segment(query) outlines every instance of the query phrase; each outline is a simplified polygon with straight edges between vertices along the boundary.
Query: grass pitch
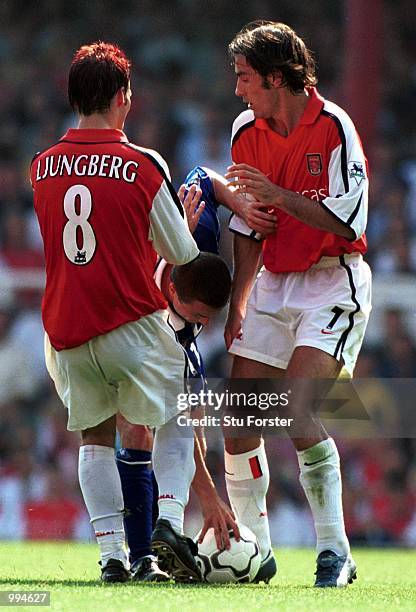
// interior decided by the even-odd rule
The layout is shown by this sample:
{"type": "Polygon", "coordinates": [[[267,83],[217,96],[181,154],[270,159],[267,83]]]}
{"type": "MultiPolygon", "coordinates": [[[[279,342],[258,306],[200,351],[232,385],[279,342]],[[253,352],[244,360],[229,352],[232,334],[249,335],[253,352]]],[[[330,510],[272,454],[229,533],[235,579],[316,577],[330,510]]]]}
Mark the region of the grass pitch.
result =
{"type": "MultiPolygon", "coordinates": [[[[163,611],[176,612],[200,611],[221,612],[249,612],[253,610],[304,611],[321,609],[325,612],[342,610],[349,611],[374,610],[378,612],[386,610],[416,610],[416,551],[395,549],[379,550],[360,549],[353,551],[357,565],[358,580],[346,589],[312,589],[315,555],[314,550],[277,550],[279,572],[270,585],[197,585],[153,584],[143,585],[130,583],[113,586],[104,585],[99,582],[98,550],[95,545],[66,543],[0,543],[1,574],[0,579],[0,591],[12,590],[51,591],[51,610],[102,612],[110,611],[133,612],[163,611]]],[[[19,609],[29,610],[29,606],[19,606],[19,609]]]]}

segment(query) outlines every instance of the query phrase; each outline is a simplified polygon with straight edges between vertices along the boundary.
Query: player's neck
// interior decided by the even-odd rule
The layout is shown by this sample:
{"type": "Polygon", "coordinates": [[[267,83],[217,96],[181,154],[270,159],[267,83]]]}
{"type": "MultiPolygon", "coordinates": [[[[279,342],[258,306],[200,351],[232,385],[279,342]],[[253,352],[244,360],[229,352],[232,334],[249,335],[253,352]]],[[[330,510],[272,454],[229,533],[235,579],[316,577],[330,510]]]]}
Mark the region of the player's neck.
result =
{"type": "Polygon", "coordinates": [[[78,129],[123,129],[123,123],[116,117],[111,113],[94,113],[88,116],[84,115],[80,115],[78,125],[78,129]]]}
{"type": "Polygon", "coordinates": [[[267,120],[268,125],[272,130],[285,137],[289,135],[297,126],[304,112],[309,100],[309,94],[305,91],[301,94],[291,94],[287,89],[282,89],[282,94],[279,100],[279,105],[274,115],[267,120]]]}

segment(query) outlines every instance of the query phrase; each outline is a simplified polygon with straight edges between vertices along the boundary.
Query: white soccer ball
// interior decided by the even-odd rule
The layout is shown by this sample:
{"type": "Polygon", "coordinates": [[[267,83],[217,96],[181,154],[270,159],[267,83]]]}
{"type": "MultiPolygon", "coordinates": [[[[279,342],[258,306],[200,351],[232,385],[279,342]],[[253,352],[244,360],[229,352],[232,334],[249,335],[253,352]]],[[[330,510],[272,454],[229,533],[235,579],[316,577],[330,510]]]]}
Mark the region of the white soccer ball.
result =
{"type": "Polygon", "coordinates": [[[213,528],[210,528],[207,532],[202,543],[198,545],[198,553],[196,560],[201,570],[203,581],[210,583],[248,583],[253,581],[259,569],[261,561],[259,547],[256,536],[247,526],[239,524],[240,536],[240,542],[236,541],[232,531],[230,531],[230,538],[231,546],[229,550],[219,550],[217,547],[213,528]]]}

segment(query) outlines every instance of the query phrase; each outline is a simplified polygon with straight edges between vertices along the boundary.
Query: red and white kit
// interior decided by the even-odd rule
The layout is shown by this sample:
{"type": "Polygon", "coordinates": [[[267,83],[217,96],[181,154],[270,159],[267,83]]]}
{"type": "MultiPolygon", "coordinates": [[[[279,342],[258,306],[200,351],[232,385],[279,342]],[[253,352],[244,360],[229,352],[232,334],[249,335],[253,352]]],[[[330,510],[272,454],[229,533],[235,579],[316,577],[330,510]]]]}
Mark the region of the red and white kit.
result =
{"type": "MultiPolygon", "coordinates": [[[[234,340],[229,352],[285,369],[295,347],[303,345],[316,347],[343,361],[347,371],[352,374],[361,344],[371,308],[371,271],[361,257],[366,251],[365,231],[368,205],[368,170],[360,139],[350,118],[342,109],[320,97],[315,88],[308,88],[309,100],[300,122],[286,138],[270,129],[265,120],[255,119],[252,110],[245,111],[234,121],[232,139],[233,163],[245,163],[257,168],[276,184],[318,202],[341,222],[353,230],[355,237],[353,241],[307,225],[279,209],[272,210],[277,216],[277,231],[263,241],[263,260],[265,270],[259,274],[248,303],[242,338],[234,340]]],[[[255,238],[255,234],[235,215],[230,222],[230,231],[255,238]]]]}
{"type": "Polygon", "coordinates": [[[171,378],[182,379],[184,359],[173,333],[165,323],[167,305],[152,276],[158,253],[173,264],[185,264],[198,256],[199,251],[184,220],[184,211],[170,182],[168,169],[163,159],[155,152],[130,144],[122,131],[114,129],[70,129],[59,142],[34,158],[31,169],[35,208],[44,242],[47,280],[43,304],[43,319],[46,332],[46,351],[47,365],[61,397],[70,412],[69,429],[84,429],[94,426],[117,411],[117,397],[120,396],[120,409],[130,421],[154,425],[167,420],[160,414],[165,401],[160,392],[160,354],[164,354],[171,378]],[[138,403],[147,409],[147,419],[137,413],[138,403]]]}

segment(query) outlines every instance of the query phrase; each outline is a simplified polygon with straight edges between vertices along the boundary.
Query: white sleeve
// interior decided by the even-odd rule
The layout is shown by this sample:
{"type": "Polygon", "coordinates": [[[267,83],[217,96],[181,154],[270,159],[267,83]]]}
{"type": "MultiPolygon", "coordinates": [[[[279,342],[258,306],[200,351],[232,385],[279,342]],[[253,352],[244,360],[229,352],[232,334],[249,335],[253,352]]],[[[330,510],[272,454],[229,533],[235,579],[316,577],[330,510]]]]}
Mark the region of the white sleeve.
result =
{"type": "Polygon", "coordinates": [[[250,238],[251,239],[258,242],[261,242],[263,238],[261,233],[257,232],[249,227],[243,219],[236,214],[232,213],[229,220],[228,229],[233,233],[250,238]]]}
{"type": "Polygon", "coordinates": [[[149,217],[150,219],[149,238],[153,243],[154,248],[158,254],[164,258],[168,263],[179,265],[187,263],[195,259],[199,254],[199,250],[189,230],[182,205],[174,192],[172,187],[170,188],[164,179],[154,199],[149,217]]]}
{"type": "Polygon", "coordinates": [[[346,113],[337,111],[337,120],[338,128],[341,138],[341,142],[331,153],[328,170],[329,184],[329,194],[320,204],[345,225],[352,229],[355,235],[354,240],[359,239],[365,231],[368,212],[368,179],[366,165],[366,161],[360,141],[352,122],[346,113]]]}
{"type": "MultiPolygon", "coordinates": [[[[251,229],[243,219],[234,213],[230,217],[228,227],[229,231],[238,235],[244,236],[261,243],[263,238],[261,233],[259,233],[251,229]]],[[[240,114],[233,123],[231,137],[231,147],[241,130],[250,125],[255,121],[254,113],[250,110],[246,110],[241,113],[240,114]]],[[[236,162],[232,160],[234,164],[236,162]]],[[[249,197],[247,193],[246,197],[249,197]]]]}

